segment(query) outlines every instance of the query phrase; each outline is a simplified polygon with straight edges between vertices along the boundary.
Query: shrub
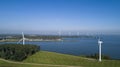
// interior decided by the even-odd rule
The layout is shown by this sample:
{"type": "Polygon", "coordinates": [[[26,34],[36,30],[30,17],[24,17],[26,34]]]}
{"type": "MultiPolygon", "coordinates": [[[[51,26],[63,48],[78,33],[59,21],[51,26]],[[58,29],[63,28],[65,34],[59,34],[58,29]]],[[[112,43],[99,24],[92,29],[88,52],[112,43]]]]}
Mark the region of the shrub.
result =
{"type": "Polygon", "coordinates": [[[15,44],[4,44],[0,45],[0,57],[6,59],[18,61],[22,61],[23,60],[29,56],[39,51],[40,49],[40,47],[36,45],[29,45],[15,44]]]}
{"type": "MultiPolygon", "coordinates": [[[[98,59],[99,58],[99,54],[96,53],[91,55],[86,56],[86,57],[91,58],[98,59]]],[[[105,55],[101,55],[102,60],[103,59],[107,59],[107,60],[111,59],[109,56],[105,55]]]]}

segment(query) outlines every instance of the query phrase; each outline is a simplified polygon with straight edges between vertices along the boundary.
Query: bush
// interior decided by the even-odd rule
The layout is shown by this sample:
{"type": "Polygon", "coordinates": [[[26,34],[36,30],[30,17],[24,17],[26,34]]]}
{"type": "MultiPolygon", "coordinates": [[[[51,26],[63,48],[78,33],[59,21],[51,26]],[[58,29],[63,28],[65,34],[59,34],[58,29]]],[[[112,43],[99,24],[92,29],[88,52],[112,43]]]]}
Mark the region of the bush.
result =
{"type": "Polygon", "coordinates": [[[35,45],[29,45],[15,44],[4,44],[0,45],[0,57],[6,59],[18,61],[21,61],[25,59],[29,56],[39,51],[40,49],[40,47],[35,45]]]}
{"type": "MultiPolygon", "coordinates": [[[[99,54],[96,53],[88,56],[85,57],[97,59],[99,58],[99,54]]],[[[112,59],[110,57],[105,55],[101,55],[102,60],[103,59],[108,59],[106,60],[112,59]]]]}

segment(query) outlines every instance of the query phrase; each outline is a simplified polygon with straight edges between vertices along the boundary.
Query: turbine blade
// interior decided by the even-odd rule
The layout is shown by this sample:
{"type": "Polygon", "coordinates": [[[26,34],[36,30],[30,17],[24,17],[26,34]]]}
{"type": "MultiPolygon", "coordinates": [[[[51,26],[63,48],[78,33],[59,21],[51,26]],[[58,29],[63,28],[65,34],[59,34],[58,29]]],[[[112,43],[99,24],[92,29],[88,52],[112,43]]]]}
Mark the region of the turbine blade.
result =
{"type": "Polygon", "coordinates": [[[17,43],[17,44],[21,41],[24,39],[20,39],[17,43]]]}

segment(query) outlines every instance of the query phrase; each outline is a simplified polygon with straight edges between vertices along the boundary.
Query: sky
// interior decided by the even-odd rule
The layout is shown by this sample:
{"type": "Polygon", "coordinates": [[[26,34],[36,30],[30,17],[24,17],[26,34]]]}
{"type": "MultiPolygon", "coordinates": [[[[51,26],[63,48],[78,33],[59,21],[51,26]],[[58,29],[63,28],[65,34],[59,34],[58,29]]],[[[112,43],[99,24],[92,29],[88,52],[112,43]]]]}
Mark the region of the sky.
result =
{"type": "Polygon", "coordinates": [[[54,31],[65,31],[85,33],[95,33],[116,34],[120,34],[120,0],[0,0],[0,32],[3,33],[19,33],[22,31],[28,33],[39,33],[45,31],[49,32],[54,31]]]}

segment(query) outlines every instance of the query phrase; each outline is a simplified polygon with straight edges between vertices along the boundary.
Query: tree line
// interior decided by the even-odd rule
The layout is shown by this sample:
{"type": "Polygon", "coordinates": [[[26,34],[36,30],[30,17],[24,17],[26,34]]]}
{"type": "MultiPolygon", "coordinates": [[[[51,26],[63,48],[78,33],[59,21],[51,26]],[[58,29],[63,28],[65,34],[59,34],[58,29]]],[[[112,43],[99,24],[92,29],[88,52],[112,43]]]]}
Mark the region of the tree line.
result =
{"type": "Polygon", "coordinates": [[[29,56],[32,55],[40,50],[40,46],[34,45],[29,45],[15,44],[1,44],[0,47],[0,58],[3,58],[8,60],[21,61],[25,59],[29,56]]]}
{"type": "MultiPolygon", "coordinates": [[[[99,54],[95,53],[96,54],[92,54],[85,57],[97,59],[99,58],[99,54]]],[[[101,55],[102,60],[103,59],[110,60],[112,58],[109,56],[105,55],[101,55]]]]}

